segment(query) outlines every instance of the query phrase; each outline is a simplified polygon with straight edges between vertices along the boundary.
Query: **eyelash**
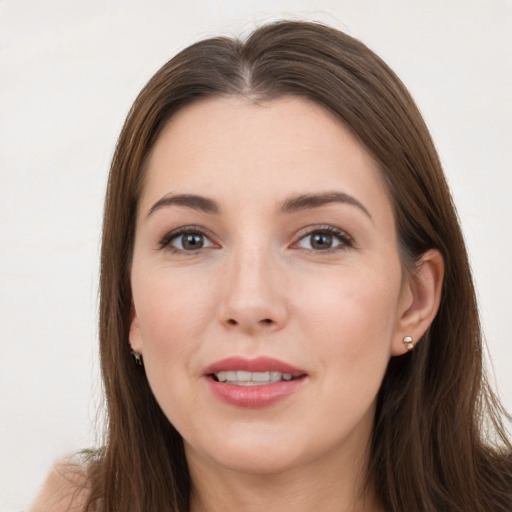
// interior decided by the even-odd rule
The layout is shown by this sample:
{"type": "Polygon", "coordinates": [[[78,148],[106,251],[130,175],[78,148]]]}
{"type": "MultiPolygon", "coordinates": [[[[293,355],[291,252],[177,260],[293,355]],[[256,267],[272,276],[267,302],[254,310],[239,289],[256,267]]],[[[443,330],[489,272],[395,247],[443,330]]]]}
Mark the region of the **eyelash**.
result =
{"type": "MultiPolygon", "coordinates": [[[[202,249],[206,249],[214,245],[207,232],[203,228],[196,226],[185,226],[172,231],[166,234],[160,241],[158,245],[160,249],[165,249],[175,253],[186,253],[193,254],[198,252],[202,249]],[[196,250],[190,250],[180,249],[172,246],[172,241],[184,235],[197,235],[205,238],[212,244],[207,247],[201,247],[196,250]]],[[[311,253],[320,253],[327,254],[354,247],[355,246],[353,238],[344,231],[336,227],[335,226],[321,226],[304,228],[303,233],[291,247],[297,246],[302,241],[308,237],[319,234],[328,235],[339,240],[339,244],[333,247],[325,249],[313,249],[301,248],[311,253]]]]}
{"type": "Polygon", "coordinates": [[[192,250],[188,251],[174,247],[171,244],[173,240],[178,238],[184,235],[198,235],[203,237],[209,240],[213,244],[210,239],[207,233],[203,228],[196,226],[184,226],[170,232],[165,235],[160,241],[158,245],[160,249],[166,249],[174,253],[183,253],[187,252],[191,254],[200,250],[201,248],[195,251],[192,250]]]}
{"type": "Polygon", "coordinates": [[[349,248],[353,248],[355,245],[352,237],[344,231],[333,226],[325,225],[327,226],[308,227],[306,232],[300,236],[298,240],[292,245],[297,245],[303,240],[317,234],[325,235],[326,234],[339,240],[339,244],[333,247],[326,249],[321,249],[317,250],[313,249],[303,249],[312,253],[320,253],[327,254],[332,253],[349,248]]]}

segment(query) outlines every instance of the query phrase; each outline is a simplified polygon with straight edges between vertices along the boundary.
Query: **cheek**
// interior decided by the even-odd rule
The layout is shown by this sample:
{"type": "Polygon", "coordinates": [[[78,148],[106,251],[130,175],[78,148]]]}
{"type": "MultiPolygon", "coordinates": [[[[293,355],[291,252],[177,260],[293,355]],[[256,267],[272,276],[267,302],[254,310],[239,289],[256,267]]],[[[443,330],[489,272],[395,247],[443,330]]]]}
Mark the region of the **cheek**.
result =
{"type": "Polygon", "coordinates": [[[391,268],[387,273],[378,271],[349,269],[339,274],[336,279],[325,279],[313,294],[304,292],[300,294],[304,298],[300,301],[298,318],[302,319],[300,329],[308,333],[307,339],[318,339],[318,350],[326,352],[323,356],[325,363],[333,364],[327,359],[330,355],[339,366],[343,366],[345,372],[360,371],[362,367],[380,371],[389,359],[396,325],[401,279],[401,272],[391,268]]]}
{"type": "Polygon", "coordinates": [[[157,401],[172,424],[181,425],[189,410],[193,410],[196,399],[196,391],[193,378],[197,371],[194,362],[201,348],[207,326],[211,321],[212,310],[211,303],[212,299],[201,280],[188,278],[185,273],[168,272],[159,274],[155,280],[146,274],[140,285],[134,280],[132,287],[139,322],[141,345],[146,373],[150,386],[157,401]]]}
{"type": "Polygon", "coordinates": [[[169,353],[173,359],[179,359],[183,355],[193,350],[206,326],[210,321],[214,310],[211,306],[213,287],[205,284],[204,279],[200,279],[196,276],[189,276],[187,272],[168,272],[153,276],[146,274],[139,284],[135,279],[132,284],[135,307],[136,308],[144,357],[148,357],[153,353],[157,358],[169,353]]]}
{"type": "MultiPolygon", "coordinates": [[[[394,336],[399,279],[378,279],[371,272],[362,277],[354,272],[344,279],[325,283],[321,290],[303,302],[301,314],[302,321],[297,329],[304,334],[302,339],[304,344],[309,346],[321,387],[318,395],[323,397],[323,413],[329,416],[334,425],[344,426],[348,429],[357,424],[372,408],[391,355],[391,342],[394,336]]],[[[337,435],[338,427],[333,427],[333,435],[337,435]]]]}

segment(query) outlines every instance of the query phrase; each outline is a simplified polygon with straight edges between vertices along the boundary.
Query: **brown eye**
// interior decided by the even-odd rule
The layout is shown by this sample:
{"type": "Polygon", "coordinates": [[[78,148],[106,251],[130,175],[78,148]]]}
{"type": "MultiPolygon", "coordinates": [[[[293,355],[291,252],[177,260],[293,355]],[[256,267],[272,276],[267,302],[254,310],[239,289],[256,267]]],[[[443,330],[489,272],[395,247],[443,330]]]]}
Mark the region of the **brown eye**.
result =
{"type": "Polygon", "coordinates": [[[177,252],[193,252],[205,248],[210,247],[214,245],[208,237],[203,233],[195,231],[181,231],[181,232],[170,234],[161,242],[161,247],[168,247],[177,252]]]}
{"type": "Polygon", "coordinates": [[[334,251],[340,249],[351,247],[353,246],[352,238],[344,232],[334,227],[327,227],[312,231],[301,238],[296,245],[300,248],[311,251],[320,252],[334,251]]]}
{"type": "Polygon", "coordinates": [[[323,233],[315,233],[310,236],[310,244],[313,249],[317,250],[321,250],[330,249],[333,244],[333,239],[332,235],[323,233]]]}
{"type": "Polygon", "coordinates": [[[185,234],[181,236],[181,245],[184,250],[194,250],[202,248],[204,245],[204,236],[199,234],[185,234]]]}

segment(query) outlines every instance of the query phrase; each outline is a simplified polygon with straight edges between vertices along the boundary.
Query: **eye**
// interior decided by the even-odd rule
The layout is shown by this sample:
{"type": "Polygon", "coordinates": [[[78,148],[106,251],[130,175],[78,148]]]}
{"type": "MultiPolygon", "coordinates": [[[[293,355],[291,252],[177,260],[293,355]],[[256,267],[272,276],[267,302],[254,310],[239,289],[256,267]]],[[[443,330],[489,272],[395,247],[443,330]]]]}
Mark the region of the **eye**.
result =
{"type": "Polygon", "coordinates": [[[296,245],[300,248],[312,251],[322,252],[321,251],[326,252],[353,246],[353,242],[350,236],[338,229],[333,227],[326,227],[313,230],[306,235],[300,238],[296,245]]]}
{"type": "Polygon", "coordinates": [[[194,229],[182,229],[180,230],[171,232],[164,237],[160,243],[160,248],[168,248],[176,252],[192,252],[209,247],[214,246],[213,242],[201,231],[194,229]]]}

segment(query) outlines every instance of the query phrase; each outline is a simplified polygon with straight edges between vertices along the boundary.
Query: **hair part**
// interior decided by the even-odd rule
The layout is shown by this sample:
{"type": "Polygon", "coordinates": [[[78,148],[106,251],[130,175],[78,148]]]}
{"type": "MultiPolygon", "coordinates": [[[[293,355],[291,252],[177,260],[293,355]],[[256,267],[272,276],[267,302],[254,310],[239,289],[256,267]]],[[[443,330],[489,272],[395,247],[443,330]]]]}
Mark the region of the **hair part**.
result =
{"type": "Polygon", "coordinates": [[[88,509],[93,511],[99,504],[102,511],[188,511],[191,487],[181,436],[168,421],[153,396],[143,369],[132,362],[128,345],[131,301],[130,272],[137,207],[144,181],[145,162],[164,126],[178,110],[200,99],[221,96],[242,96],[259,103],[290,95],[308,99],[325,108],[347,126],[378,163],[392,200],[403,266],[411,272],[421,255],[431,248],[439,249],[445,264],[445,277],[439,313],[413,353],[391,359],[379,393],[368,470],[368,485],[375,489],[386,511],[504,512],[512,507],[512,481],[510,456],[483,439],[482,418],[491,418],[496,444],[511,452],[500,417],[503,412],[487,384],[482,367],[482,340],[471,272],[457,216],[438,157],[427,128],[410,94],[389,67],[361,42],[337,30],[316,23],[283,21],[259,27],[244,41],[222,37],[205,40],[186,48],[162,67],[140,93],[128,115],[116,147],[107,188],[102,245],[100,291],[100,351],[108,417],[105,445],[91,460],[89,468],[91,487],[88,509]]]}

